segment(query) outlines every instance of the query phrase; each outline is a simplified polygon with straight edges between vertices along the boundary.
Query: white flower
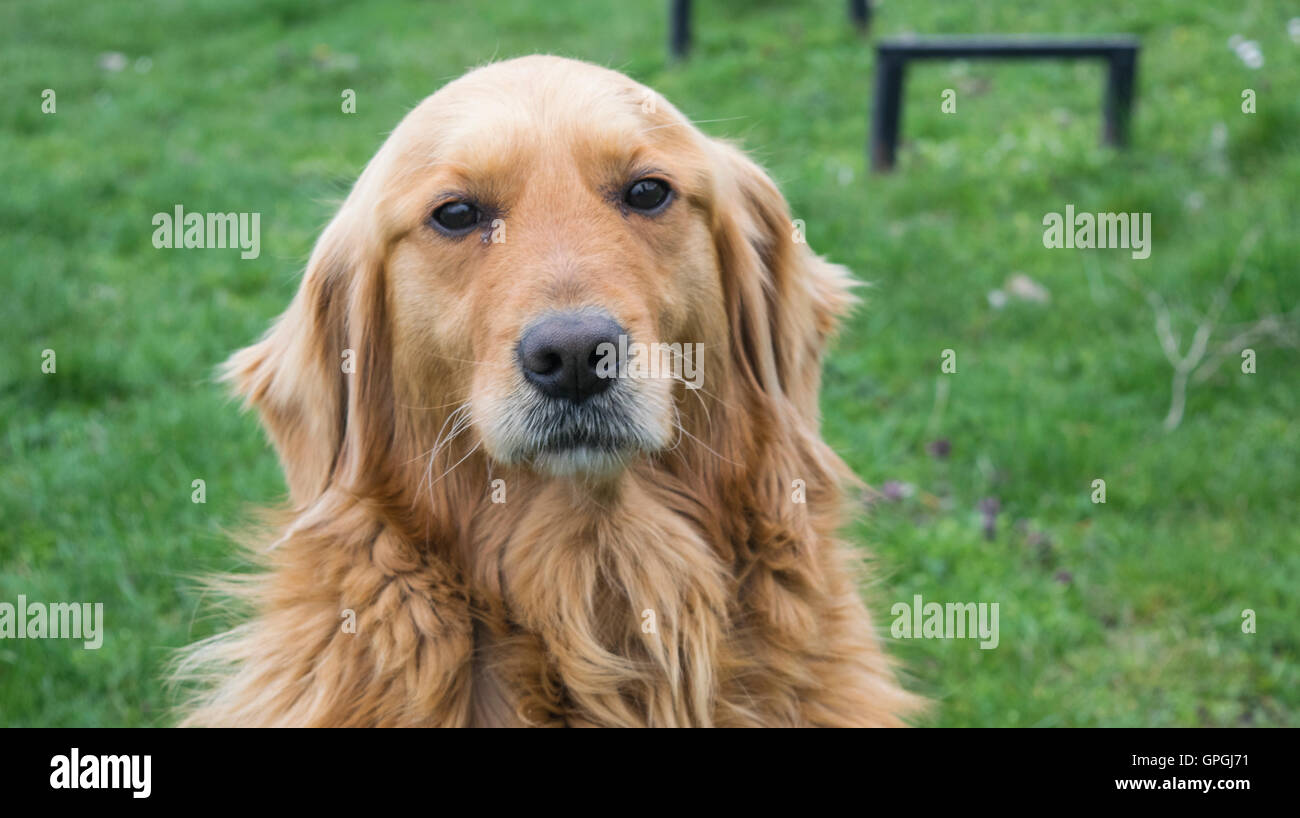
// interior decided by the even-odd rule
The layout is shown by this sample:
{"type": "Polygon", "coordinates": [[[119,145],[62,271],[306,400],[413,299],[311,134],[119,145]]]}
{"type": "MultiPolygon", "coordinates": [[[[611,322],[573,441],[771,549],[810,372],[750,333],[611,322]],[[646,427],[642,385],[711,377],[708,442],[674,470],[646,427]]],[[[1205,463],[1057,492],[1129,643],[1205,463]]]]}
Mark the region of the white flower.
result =
{"type": "Polygon", "coordinates": [[[1011,294],[1022,300],[1038,303],[1048,303],[1050,299],[1050,292],[1042,285],[1023,273],[1015,273],[1007,280],[1006,287],[1011,294]]]}
{"type": "Polygon", "coordinates": [[[127,66],[128,60],[125,54],[118,52],[105,52],[99,55],[98,62],[98,66],[103,70],[114,72],[120,72],[127,66]]]}
{"type": "Polygon", "coordinates": [[[1228,130],[1226,124],[1221,121],[1216,123],[1212,126],[1210,142],[1211,149],[1216,152],[1221,151],[1226,147],[1228,139],[1228,130]]]}
{"type": "Polygon", "coordinates": [[[1230,45],[1248,68],[1258,69],[1263,66],[1264,60],[1259,43],[1252,40],[1243,40],[1234,35],[1237,40],[1236,44],[1230,39],[1230,45]]]}

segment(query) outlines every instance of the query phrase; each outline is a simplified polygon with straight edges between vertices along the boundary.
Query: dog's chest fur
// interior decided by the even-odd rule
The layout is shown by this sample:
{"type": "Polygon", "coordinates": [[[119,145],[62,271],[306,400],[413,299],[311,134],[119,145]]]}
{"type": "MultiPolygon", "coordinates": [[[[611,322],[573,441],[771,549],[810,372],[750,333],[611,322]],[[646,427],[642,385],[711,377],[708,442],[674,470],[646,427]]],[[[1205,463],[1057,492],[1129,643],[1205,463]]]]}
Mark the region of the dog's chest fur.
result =
{"type": "Polygon", "coordinates": [[[916,703],[893,679],[838,546],[797,519],[753,519],[744,535],[710,536],[709,521],[692,511],[701,505],[666,479],[626,478],[617,493],[574,499],[571,486],[541,482],[493,509],[463,507],[475,524],[464,526],[452,555],[377,519],[374,507],[348,500],[291,529],[269,556],[272,569],[245,592],[261,609],[254,621],[198,647],[186,669],[215,674],[187,720],[188,724],[349,726],[582,725],[615,726],[893,724],[916,703]],[[340,628],[340,611],[354,616],[355,627],[340,628]]]}
{"type": "Polygon", "coordinates": [[[733,587],[727,571],[699,532],[633,478],[612,492],[575,498],[573,486],[547,484],[509,513],[509,525],[491,525],[467,554],[475,588],[487,589],[488,603],[476,609],[471,723],[501,726],[520,722],[574,724],[710,724],[720,666],[730,649],[721,637],[729,632],[726,604],[733,587]]]}

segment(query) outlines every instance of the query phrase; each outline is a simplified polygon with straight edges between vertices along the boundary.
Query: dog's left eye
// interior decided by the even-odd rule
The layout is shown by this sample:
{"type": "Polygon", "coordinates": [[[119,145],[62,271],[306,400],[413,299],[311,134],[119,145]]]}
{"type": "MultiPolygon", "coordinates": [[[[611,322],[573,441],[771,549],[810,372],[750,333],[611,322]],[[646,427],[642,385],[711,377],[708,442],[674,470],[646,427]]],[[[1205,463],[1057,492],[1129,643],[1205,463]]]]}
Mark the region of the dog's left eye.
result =
{"type": "Polygon", "coordinates": [[[438,207],[433,213],[430,220],[435,226],[446,232],[454,234],[461,234],[477,225],[480,219],[480,210],[472,204],[462,201],[453,201],[438,207]]]}
{"type": "Polygon", "coordinates": [[[671,193],[671,189],[666,182],[653,178],[642,178],[628,187],[624,195],[624,202],[630,207],[639,211],[652,212],[662,207],[667,201],[671,193]]]}

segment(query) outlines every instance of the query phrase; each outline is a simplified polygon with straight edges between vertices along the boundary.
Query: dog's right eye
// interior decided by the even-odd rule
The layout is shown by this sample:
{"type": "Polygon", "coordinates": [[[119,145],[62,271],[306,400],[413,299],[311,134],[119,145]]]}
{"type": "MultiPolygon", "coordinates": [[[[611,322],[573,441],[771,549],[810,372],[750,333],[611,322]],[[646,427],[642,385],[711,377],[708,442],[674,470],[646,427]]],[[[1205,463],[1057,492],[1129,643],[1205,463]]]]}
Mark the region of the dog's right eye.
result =
{"type": "Polygon", "coordinates": [[[478,224],[481,216],[479,209],[472,204],[462,201],[453,201],[442,205],[435,210],[431,216],[430,221],[433,225],[444,232],[457,235],[464,233],[478,224]]]}

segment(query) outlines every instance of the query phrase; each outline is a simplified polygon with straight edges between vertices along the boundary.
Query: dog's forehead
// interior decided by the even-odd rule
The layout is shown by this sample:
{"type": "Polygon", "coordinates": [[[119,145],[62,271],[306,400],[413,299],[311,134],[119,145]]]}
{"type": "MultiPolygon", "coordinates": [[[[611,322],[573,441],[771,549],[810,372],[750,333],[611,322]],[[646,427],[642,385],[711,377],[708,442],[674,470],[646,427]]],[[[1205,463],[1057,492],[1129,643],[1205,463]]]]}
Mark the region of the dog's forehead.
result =
{"type": "Polygon", "coordinates": [[[521,159],[524,152],[565,149],[594,153],[633,153],[645,149],[684,150],[696,137],[694,127],[674,107],[654,91],[617,72],[574,60],[535,56],[497,63],[472,71],[429,97],[408,115],[396,133],[407,146],[407,154],[422,161],[457,161],[467,153],[474,156],[493,155],[509,161],[521,159]]]}

